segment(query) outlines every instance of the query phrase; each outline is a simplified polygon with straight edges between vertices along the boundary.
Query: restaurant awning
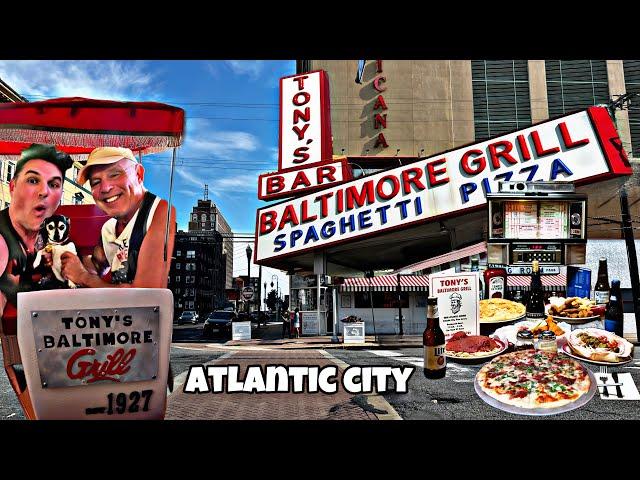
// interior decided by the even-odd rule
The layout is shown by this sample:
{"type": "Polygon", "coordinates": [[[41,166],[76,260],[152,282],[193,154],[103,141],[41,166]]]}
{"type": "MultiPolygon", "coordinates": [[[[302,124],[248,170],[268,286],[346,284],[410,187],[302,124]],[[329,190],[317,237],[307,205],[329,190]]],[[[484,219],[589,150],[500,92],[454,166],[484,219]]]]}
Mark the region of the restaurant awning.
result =
{"type": "Polygon", "coordinates": [[[482,253],[487,251],[487,247],[486,242],[481,242],[456,250],[404,267],[393,272],[394,273],[409,274],[446,263],[455,261],[463,258],[482,253]]]}
{"type": "MultiPolygon", "coordinates": [[[[566,286],[567,282],[566,274],[562,273],[556,275],[541,275],[542,286],[566,286]]],[[[510,287],[522,286],[529,287],[531,284],[531,278],[526,275],[518,276],[512,275],[507,276],[507,285],[510,287]]]]}
{"type": "MultiPolygon", "coordinates": [[[[364,291],[369,291],[371,285],[371,291],[396,291],[397,287],[397,275],[386,275],[370,278],[355,277],[349,278],[345,278],[343,283],[340,288],[341,292],[364,291]]],[[[429,284],[429,278],[425,275],[400,275],[402,292],[414,291],[427,292],[429,284]]],[[[567,281],[566,274],[562,273],[557,275],[542,275],[541,277],[543,286],[566,286],[567,281]]],[[[507,276],[507,283],[508,287],[529,287],[532,279],[526,275],[521,276],[507,276]]]]}
{"type": "MultiPolygon", "coordinates": [[[[357,291],[384,291],[396,291],[398,279],[396,275],[385,275],[371,278],[345,278],[340,290],[344,292],[357,291]]],[[[405,292],[412,291],[417,291],[426,292],[428,288],[428,276],[400,276],[401,291],[405,292]]]]}

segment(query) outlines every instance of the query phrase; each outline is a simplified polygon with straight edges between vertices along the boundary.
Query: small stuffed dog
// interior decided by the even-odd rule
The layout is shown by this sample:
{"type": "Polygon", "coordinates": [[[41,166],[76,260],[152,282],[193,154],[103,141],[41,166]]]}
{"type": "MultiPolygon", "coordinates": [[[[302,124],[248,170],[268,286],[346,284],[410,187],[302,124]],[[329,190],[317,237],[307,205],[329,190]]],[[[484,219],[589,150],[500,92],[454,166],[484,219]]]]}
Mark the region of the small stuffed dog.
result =
{"type": "Polygon", "coordinates": [[[76,288],[76,285],[71,281],[64,278],[61,274],[61,255],[66,252],[70,252],[77,256],[76,248],[73,242],[69,241],[69,237],[70,219],[63,215],[53,215],[45,220],[42,230],[43,234],[47,241],[47,245],[42,249],[38,251],[34,263],[34,269],[41,263],[43,253],[52,253],[52,270],[56,278],[63,283],[68,282],[70,288],[76,288]]]}

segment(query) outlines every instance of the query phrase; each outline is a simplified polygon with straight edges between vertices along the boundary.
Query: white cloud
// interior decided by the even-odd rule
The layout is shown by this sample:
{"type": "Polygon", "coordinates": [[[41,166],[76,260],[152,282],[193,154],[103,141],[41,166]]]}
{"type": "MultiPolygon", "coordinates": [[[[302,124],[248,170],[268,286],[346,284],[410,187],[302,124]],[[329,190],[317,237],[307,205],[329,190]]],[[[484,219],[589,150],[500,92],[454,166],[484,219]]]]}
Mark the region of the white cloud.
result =
{"type": "MultiPolygon", "coordinates": [[[[183,152],[188,151],[192,153],[203,154],[203,153],[220,158],[234,160],[237,158],[237,152],[249,152],[256,151],[260,145],[257,137],[247,132],[234,131],[218,132],[211,131],[206,133],[202,132],[205,124],[198,124],[193,127],[198,129],[199,133],[197,137],[186,138],[183,148],[183,152]]],[[[187,152],[182,154],[188,156],[187,152]]]]}
{"type": "Polygon", "coordinates": [[[176,191],[176,194],[183,195],[181,196],[196,197],[201,197],[201,193],[198,192],[194,190],[180,189],[176,191]]]}
{"type": "Polygon", "coordinates": [[[0,77],[19,93],[34,101],[54,97],[64,97],[75,96],[101,99],[120,100],[153,100],[158,98],[159,81],[155,73],[151,72],[145,62],[99,61],[68,61],[0,61],[0,77]]]}
{"type": "Polygon", "coordinates": [[[255,80],[261,75],[263,71],[266,63],[262,60],[230,60],[225,62],[236,75],[247,75],[250,79],[255,80]]]}

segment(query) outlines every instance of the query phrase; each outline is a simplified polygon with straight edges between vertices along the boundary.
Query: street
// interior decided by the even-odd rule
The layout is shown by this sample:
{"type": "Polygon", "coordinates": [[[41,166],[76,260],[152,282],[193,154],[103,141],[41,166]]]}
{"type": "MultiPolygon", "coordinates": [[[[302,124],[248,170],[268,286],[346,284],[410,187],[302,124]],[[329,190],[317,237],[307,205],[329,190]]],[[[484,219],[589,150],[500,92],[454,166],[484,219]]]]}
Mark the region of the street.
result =
{"type": "MultiPolygon", "coordinates": [[[[529,419],[533,417],[506,413],[485,403],[474,390],[474,378],[482,364],[473,365],[448,362],[446,378],[438,380],[427,380],[422,374],[423,348],[368,349],[354,348],[316,348],[301,341],[291,341],[281,346],[269,342],[281,337],[281,324],[274,322],[259,329],[253,324],[252,337],[260,341],[251,345],[236,345],[218,336],[212,339],[202,339],[202,324],[175,326],[171,351],[171,363],[175,381],[174,391],[168,397],[166,419],[247,420],[365,420],[388,419],[423,420],[506,420],[529,419]],[[340,379],[348,366],[361,366],[416,367],[408,382],[408,393],[387,392],[379,394],[360,394],[347,392],[341,384],[336,393],[215,393],[189,394],[182,391],[190,366],[194,365],[239,365],[241,377],[250,365],[325,366],[337,366],[340,379]]],[[[564,413],[536,418],[564,420],[599,420],[640,419],[640,410],[636,401],[602,401],[597,393],[584,407],[564,413]]],[[[25,419],[4,374],[0,374],[0,419],[7,420],[25,419]]],[[[636,348],[634,361],[627,365],[609,370],[631,373],[636,385],[640,384],[640,355],[636,348]]],[[[597,373],[598,366],[586,365],[597,373]]],[[[390,381],[386,385],[393,390],[394,384],[390,381]]]]}

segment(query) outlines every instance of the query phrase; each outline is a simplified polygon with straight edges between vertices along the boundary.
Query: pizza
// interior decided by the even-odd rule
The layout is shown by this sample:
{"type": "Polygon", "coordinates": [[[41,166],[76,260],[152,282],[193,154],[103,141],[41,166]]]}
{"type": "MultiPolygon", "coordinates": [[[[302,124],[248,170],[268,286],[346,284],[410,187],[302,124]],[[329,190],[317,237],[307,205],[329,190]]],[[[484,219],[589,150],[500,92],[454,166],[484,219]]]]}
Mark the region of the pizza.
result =
{"type": "Polygon", "coordinates": [[[454,334],[446,344],[445,350],[445,354],[450,357],[469,359],[486,357],[499,352],[505,348],[504,343],[489,337],[481,335],[469,335],[461,331],[454,334]]]}
{"type": "Polygon", "coordinates": [[[580,329],[573,330],[569,336],[568,341],[569,346],[574,353],[586,359],[615,363],[622,361],[631,355],[633,349],[633,345],[625,339],[605,330],[593,328],[580,329]]]}
{"type": "Polygon", "coordinates": [[[526,307],[520,303],[501,298],[491,298],[493,299],[480,300],[480,321],[484,323],[499,322],[513,320],[522,317],[525,313],[526,307]]]}
{"type": "Polygon", "coordinates": [[[575,402],[589,391],[591,385],[591,381],[588,373],[583,366],[565,355],[554,353],[531,350],[524,350],[498,356],[481,368],[476,377],[478,384],[483,392],[502,403],[524,409],[555,408],[575,402]]]}

